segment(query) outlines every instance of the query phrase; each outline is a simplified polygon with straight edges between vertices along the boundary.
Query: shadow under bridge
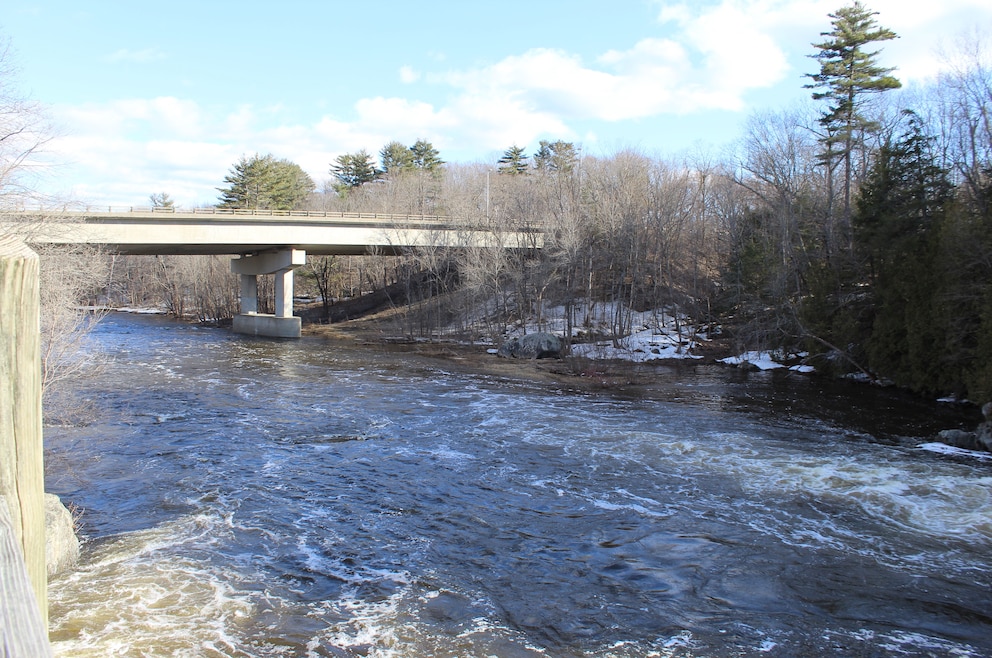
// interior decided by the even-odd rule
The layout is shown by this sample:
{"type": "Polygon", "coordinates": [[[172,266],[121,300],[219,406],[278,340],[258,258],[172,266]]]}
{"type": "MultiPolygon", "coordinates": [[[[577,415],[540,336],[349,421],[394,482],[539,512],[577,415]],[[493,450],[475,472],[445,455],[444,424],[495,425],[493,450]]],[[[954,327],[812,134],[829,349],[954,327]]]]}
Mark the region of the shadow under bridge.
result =
{"type": "Polygon", "coordinates": [[[234,331],[245,334],[278,337],[300,337],[302,320],[293,314],[294,270],[305,264],[307,255],[358,255],[372,253],[395,254],[410,248],[498,248],[514,250],[542,249],[544,235],[537,229],[491,230],[466,220],[440,216],[294,211],[240,210],[209,208],[181,211],[168,208],[105,208],[50,213],[39,211],[4,211],[0,220],[0,234],[9,231],[21,234],[30,245],[98,245],[121,255],[232,255],[232,271],[240,276],[240,314],[234,318],[234,331]],[[258,275],[274,275],[275,284],[275,314],[258,314],[258,275]]]}

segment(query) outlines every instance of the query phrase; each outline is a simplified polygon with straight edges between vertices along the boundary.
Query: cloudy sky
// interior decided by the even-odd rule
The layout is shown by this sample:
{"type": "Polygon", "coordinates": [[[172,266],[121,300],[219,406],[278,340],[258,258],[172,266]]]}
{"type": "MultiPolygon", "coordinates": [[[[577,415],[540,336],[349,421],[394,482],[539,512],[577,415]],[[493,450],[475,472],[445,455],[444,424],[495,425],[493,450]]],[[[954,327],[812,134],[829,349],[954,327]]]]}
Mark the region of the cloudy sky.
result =
{"type": "MultiPolygon", "coordinates": [[[[630,147],[657,155],[721,147],[737,138],[742,122],[754,111],[787,106],[809,95],[802,75],[816,70],[811,44],[830,28],[829,15],[845,3],[840,0],[716,0],[689,2],[658,0],[475,0],[278,1],[172,0],[168,3],[97,0],[5,0],[0,19],[0,36],[9,41],[21,91],[48,107],[60,133],[48,149],[56,166],[44,182],[45,191],[100,205],[147,205],[149,194],[165,191],[185,207],[215,203],[225,175],[242,154],[267,153],[299,163],[320,185],[337,155],[364,149],[375,155],[388,141],[430,140],[448,162],[494,162],[509,146],[520,145],[531,154],[541,138],[573,141],[595,156],[630,147]]],[[[901,39],[883,44],[882,58],[909,87],[931,78],[942,65],[937,51],[976,28],[992,36],[992,3],[987,0],[871,0],[866,3],[901,39]]]]}

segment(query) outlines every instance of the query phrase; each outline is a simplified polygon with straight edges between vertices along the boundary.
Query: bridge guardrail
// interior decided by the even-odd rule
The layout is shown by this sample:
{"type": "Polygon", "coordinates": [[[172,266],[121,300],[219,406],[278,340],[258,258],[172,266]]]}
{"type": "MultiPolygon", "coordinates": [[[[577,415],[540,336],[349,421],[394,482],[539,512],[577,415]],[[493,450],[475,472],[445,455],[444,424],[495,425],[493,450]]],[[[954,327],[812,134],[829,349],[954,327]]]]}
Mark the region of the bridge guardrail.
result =
{"type": "MultiPolygon", "coordinates": [[[[126,215],[133,215],[136,222],[158,216],[175,216],[177,221],[188,221],[197,216],[216,217],[218,222],[230,221],[247,217],[257,217],[263,220],[280,220],[291,221],[295,219],[336,220],[346,223],[378,224],[400,228],[418,228],[432,230],[487,230],[487,226],[444,215],[352,212],[338,211],[243,209],[205,207],[188,209],[143,206],[103,206],[87,205],[84,209],[65,207],[57,209],[0,208],[0,214],[48,217],[55,219],[66,219],[75,216],[87,217],[97,221],[104,219],[110,220],[126,215]]],[[[494,230],[524,233],[541,233],[547,228],[540,225],[501,227],[494,230]]]]}
{"type": "MultiPolygon", "coordinates": [[[[332,218],[389,221],[413,221],[442,222],[451,221],[450,217],[442,215],[355,212],[333,211],[244,209],[205,207],[182,209],[174,207],[106,206],[88,205],[81,209],[71,208],[62,208],[63,212],[75,214],[97,213],[104,214],[180,214],[232,216],[297,217],[332,218]]],[[[42,212],[22,208],[13,212],[42,212]]]]}
{"type": "Polygon", "coordinates": [[[21,549],[16,540],[8,504],[4,496],[0,495],[0,599],[2,606],[0,613],[0,646],[4,648],[3,655],[10,658],[51,658],[52,652],[45,623],[39,609],[23,557],[21,549]]]}

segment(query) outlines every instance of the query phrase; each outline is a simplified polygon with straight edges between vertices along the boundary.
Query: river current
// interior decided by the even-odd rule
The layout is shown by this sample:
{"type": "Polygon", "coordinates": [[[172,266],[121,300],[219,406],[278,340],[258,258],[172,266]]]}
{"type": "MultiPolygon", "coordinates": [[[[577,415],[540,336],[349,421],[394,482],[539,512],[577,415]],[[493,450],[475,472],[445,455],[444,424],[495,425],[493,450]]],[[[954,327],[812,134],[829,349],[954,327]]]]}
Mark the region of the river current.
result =
{"type": "Polygon", "coordinates": [[[111,315],[92,333],[87,347],[110,361],[78,389],[92,409],[88,423],[46,428],[47,487],[79,510],[84,543],[80,568],[50,581],[51,636],[57,656],[500,656],[992,656],[992,462],[975,456],[946,456],[915,447],[929,434],[954,422],[958,412],[873,388],[710,366],[646,366],[639,374],[652,380],[649,394],[588,391],[480,372],[398,350],[305,338],[298,341],[262,340],[145,317],[111,315]]]}

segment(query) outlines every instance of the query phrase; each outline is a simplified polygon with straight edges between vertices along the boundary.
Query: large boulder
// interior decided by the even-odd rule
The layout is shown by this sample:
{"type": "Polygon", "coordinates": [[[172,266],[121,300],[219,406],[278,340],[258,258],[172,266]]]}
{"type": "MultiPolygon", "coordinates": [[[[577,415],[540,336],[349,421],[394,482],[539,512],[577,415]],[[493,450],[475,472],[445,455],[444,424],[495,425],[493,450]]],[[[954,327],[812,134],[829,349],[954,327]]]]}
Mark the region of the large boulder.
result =
{"type": "Polygon", "coordinates": [[[57,495],[45,493],[46,546],[46,556],[47,572],[49,576],[57,574],[72,568],[78,563],[80,552],[80,545],[74,531],[74,521],[70,512],[62,503],[57,495]]]}
{"type": "Polygon", "coordinates": [[[985,418],[984,422],[979,425],[975,433],[976,442],[985,450],[992,452],[992,402],[988,402],[982,408],[982,412],[985,418]]]}
{"type": "Polygon", "coordinates": [[[979,424],[975,431],[969,431],[954,429],[940,431],[937,436],[938,440],[949,445],[970,450],[981,450],[992,452],[992,401],[982,406],[982,411],[985,421],[979,424]]]}
{"type": "Polygon", "coordinates": [[[957,429],[949,429],[938,432],[937,437],[938,441],[951,446],[968,450],[975,450],[979,449],[976,432],[968,431],[957,429]]]}
{"type": "Polygon", "coordinates": [[[535,332],[524,336],[511,338],[504,342],[497,352],[498,356],[510,358],[525,358],[529,359],[558,358],[562,356],[564,345],[560,338],[552,334],[544,332],[535,332]]]}

